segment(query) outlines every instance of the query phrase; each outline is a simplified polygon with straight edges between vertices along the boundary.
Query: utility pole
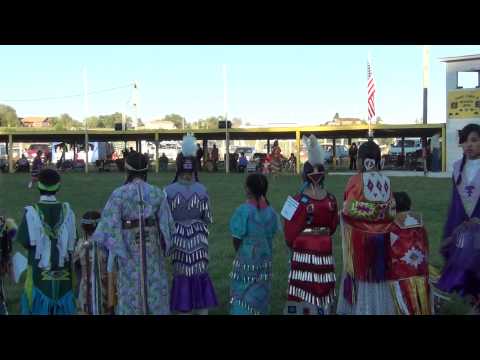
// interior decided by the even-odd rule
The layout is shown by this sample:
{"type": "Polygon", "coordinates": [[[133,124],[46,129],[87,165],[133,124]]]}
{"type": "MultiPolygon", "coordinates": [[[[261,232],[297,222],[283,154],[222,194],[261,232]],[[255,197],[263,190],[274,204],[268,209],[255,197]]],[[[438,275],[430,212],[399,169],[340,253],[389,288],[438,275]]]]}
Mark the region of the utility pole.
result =
{"type": "Polygon", "coordinates": [[[86,67],[84,67],[83,70],[84,95],[84,106],[85,128],[85,173],[88,173],[88,169],[89,157],[88,158],[89,150],[88,129],[88,122],[87,122],[89,110],[88,107],[88,95],[87,76],[86,67]]]}
{"type": "Polygon", "coordinates": [[[426,45],[423,48],[423,124],[427,124],[427,118],[428,98],[429,75],[429,60],[430,46],[426,45]]]}
{"type": "Polygon", "coordinates": [[[137,129],[139,125],[138,120],[138,107],[139,97],[138,82],[136,81],[134,81],[133,86],[132,98],[132,102],[134,113],[134,121],[135,129],[137,129]]]}
{"type": "Polygon", "coordinates": [[[228,105],[227,98],[227,69],[225,63],[223,66],[224,93],[224,109],[225,131],[226,147],[225,164],[225,168],[227,175],[229,172],[229,144],[228,123],[228,110],[227,103],[228,105]]]}
{"type": "Polygon", "coordinates": [[[85,131],[87,131],[88,127],[87,121],[88,115],[88,94],[87,96],[88,91],[87,74],[86,67],[84,67],[83,70],[83,75],[84,95],[84,109],[85,127],[85,131]]]}
{"type": "MultiPolygon", "coordinates": [[[[423,124],[425,125],[427,124],[428,106],[428,96],[429,74],[429,58],[430,46],[424,44],[423,49],[423,124]]],[[[423,145],[424,165],[424,175],[426,175],[428,171],[427,162],[427,138],[423,136],[422,141],[423,145]]]]}

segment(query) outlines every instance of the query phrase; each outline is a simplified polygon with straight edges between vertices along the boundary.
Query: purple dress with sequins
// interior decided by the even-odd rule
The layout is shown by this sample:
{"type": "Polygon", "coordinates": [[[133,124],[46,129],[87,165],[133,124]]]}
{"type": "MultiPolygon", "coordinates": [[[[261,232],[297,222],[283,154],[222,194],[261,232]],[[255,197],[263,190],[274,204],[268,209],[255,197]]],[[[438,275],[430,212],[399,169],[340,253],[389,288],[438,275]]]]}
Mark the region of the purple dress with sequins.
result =
{"type": "Polygon", "coordinates": [[[480,295],[480,175],[478,172],[470,182],[466,178],[465,174],[460,173],[460,160],[454,164],[453,181],[453,192],[447,220],[445,225],[443,241],[441,252],[445,260],[445,265],[441,277],[436,286],[441,290],[449,293],[456,292],[462,296],[471,295],[476,296],[480,295]]]}
{"type": "Polygon", "coordinates": [[[167,186],[165,190],[170,207],[175,223],[175,232],[172,238],[172,260],[174,271],[170,305],[172,311],[181,312],[190,312],[194,310],[206,309],[216,307],[218,304],[213,285],[207,271],[208,263],[208,226],[212,221],[212,217],[208,194],[205,187],[197,182],[187,183],[178,181],[167,186]]]}

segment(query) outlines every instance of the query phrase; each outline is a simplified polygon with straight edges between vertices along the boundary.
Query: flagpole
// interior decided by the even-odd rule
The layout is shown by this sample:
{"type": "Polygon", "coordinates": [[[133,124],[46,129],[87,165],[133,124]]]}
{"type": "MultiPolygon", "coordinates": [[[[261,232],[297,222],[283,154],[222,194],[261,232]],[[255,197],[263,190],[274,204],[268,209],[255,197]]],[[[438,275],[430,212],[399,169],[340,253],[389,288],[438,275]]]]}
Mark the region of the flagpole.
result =
{"type": "MultiPolygon", "coordinates": [[[[368,139],[373,138],[373,132],[371,126],[371,117],[369,114],[369,113],[368,106],[369,108],[368,101],[369,97],[368,88],[368,82],[369,78],[368,73],[368,66],[370,66],[370,71],[372,71],[371,56],[370,50],[368,53],[367,68],[367,107],[368,127],[368,139]]],[[[373,74],[372,72],[372,76],[373,78],[373,74]]]]}

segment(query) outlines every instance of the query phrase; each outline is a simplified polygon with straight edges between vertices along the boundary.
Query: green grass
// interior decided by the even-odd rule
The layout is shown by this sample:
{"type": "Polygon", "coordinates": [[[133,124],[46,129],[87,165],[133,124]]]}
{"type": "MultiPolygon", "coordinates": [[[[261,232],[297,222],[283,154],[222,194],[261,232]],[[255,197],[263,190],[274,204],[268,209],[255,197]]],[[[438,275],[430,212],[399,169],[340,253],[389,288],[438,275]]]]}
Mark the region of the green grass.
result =
{"type": "MultiPolygon", "coordinates": [[[[210,260],[209,271],[215,286],[220,305],[211,314],[228,314],[229,275],[234,255],[231,237],[228,228],[228,222],[235,208],[245,200],[243,186],[245,176],[240,174],[232,174],[227,177],[223,174],[200,173],[200,179],[206,186],[210,194],[214,217],[214,223],[210,228],[210,260]]],[[[428,232],[430,244],[430,261],[434,266],[441,267],[442,261],[438,250],[451,190],[450,180],[418,177],[391,177],[393,191],[406,191],[411,196],[414,210],[421,212],[428,232]]],[[[62,174],[62,187],[58,195],[59,200],[70,202],[78,218],[87,210],[101,210],[113,189],[122,184],[125,176],[119,173],[99,173],[95,172],[87,175],[79,173],[70,173],[62,174]]],[[[1,191],[0,208],[17,221],[21,220],[23,207],[38,200],[38,192],[27,188],[29,174],[1,174],[0,179],[0,187],[1,191]]],[[[281,314],[286,296],[287,278],[287,250],[282,233],[275,237],[273,265],[274,270],[271,310],[272,314],[281,314]]],[[[300,177],[286,175],[270,181],[268,195],[271,205],[279,212],[287,196],[296,192],[302,183],[300,177]]],[[[343,192],[349,176],[332,176],[326,179],[326,188],[336,196],[340,207],[343,200],[343,192]]],[[[20,308],[18,304],[23,284],[7,284],[10,313],[17,314],[20,308]]],[[[157,174],[149,174],[149,183],[163,187],[172,181],[173,172],[157,174]]],[[[337,274],[340,275],[342,266],[340,232],[338,228],[334,238],[334,249],[337,266],[337,274]]],[[[444,309],[444,313],[463,313],[467,311],[462,301],[457,300],[444,309]]]]}

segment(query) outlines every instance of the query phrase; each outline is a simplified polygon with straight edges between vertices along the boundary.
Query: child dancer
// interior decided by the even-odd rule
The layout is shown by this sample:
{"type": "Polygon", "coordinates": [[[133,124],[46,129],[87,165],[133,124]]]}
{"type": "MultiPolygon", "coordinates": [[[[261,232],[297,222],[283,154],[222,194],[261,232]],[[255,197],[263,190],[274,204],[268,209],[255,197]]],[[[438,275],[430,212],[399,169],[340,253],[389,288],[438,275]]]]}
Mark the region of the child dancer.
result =
{"type": "Polygon", "coordinates": [[[267,198],[268,183],[266,177],[261,174],[251,174],[247,177],[245,188],[247,201],[236,209],[230,221],[230,229],[236,254],[231,275],[230,300],[230,315],[264,315],[269,313],[272,267],[272,241],[279,227],[278,215],[269,204],[267,198]]]}
{"type": "Polygon", "coordinates": [[[388,252],[389,264],[387,274],[392,292],[394,295],[396,314],[403,315],[431,315],[431,305],[429,283],[428,252],[428,240],[426,231],[423,225],[421,214],[410,211],[411,201],[407,193],[403,192],[395,192],[393,195],[395,200],[396,216],[394,221],[389,228],[390,234],[390,244],[388,252]]]}
{"type": "Polygon", "coordinates": [[[96,211],[88,211],[83,216],[81,220],[81,226],[84,234],[83,241],[78,241],[74,255],[74,263],[81,266],[78,300],[80,312],[87,315],[94,315],[113,314],[113,309],[109,306],[113,303],[109,299],[109,279],[112,275],[107,272],[108,257],[108,253],[106,249],[101,247],[98,243],[91,240],[91,237],[95,230],[100,219],[100,213],[96,211]]]}

